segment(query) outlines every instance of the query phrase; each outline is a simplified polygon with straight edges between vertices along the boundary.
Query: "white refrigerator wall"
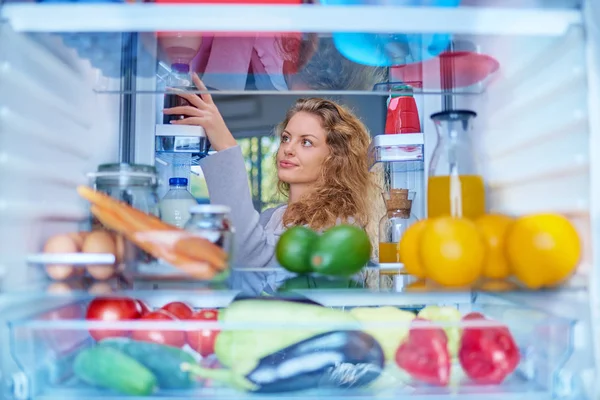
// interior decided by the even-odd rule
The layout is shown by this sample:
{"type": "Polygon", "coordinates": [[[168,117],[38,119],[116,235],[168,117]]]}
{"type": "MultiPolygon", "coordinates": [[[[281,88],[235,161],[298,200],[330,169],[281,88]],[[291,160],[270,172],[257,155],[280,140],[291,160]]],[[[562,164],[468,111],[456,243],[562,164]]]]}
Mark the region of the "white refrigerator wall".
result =
{"type": "Polygon", "coordinates": [[[87,218],[87,207],[74,190],[77,185],[88,183],[86,174],[95,170],[99,163],[114,162],[118,159],[119,137],[119,96],[94,93],[93,86],[97,81],[96,71],[91,68],[88,62],[81,62],[74,51],[66,50],[52,34],[29,37],[13,32],[7,24],[1,24],[0,29],[0,154],[0,286],[29,282],[39,275],[24,268],[24,256],[28,253],[40,251],[40,247],[47,237],[55,233],[76,231],[79,224],[87,218]]]}

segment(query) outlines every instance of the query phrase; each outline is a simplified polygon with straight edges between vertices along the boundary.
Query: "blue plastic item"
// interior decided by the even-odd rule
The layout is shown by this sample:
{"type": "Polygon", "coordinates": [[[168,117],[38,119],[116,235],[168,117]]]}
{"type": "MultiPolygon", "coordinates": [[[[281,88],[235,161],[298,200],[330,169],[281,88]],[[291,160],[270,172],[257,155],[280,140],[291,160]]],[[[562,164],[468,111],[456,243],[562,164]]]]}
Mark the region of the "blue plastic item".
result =
{"type": "Polygon", "coordinates": [[[179,186],[187,186],[188,184],[188,179],[186,178],[179,177],[169,178],[169,185],[172,186],[176,185],[179,186]]]}
{"type": "MultiPolygon", "coordinates": [[[[442,32],[434,34],[407,34],[397,33],[383,34],[361,33],[333,33],[334,44],[339,52],[349,60],[360,64],[377,67],[387,67],[421,62],[434,57],[447,50],[451,39],[451,35],[442,32]]],[[[321,4],[327,6],[353,5],[392,6],[422,6],[445,7],[456,7],[460,4],[460,0],[321,0],[321,4]]]]}

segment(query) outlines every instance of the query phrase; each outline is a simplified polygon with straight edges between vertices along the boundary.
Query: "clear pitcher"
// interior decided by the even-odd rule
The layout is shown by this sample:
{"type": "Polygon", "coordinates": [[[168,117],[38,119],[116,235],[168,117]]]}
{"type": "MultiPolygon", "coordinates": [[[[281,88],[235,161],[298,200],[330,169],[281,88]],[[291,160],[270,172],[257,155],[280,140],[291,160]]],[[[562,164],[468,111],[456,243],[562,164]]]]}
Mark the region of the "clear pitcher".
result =
{"type": "Polygon", "coordinates": [[[438,141],[430,163],[427,193],[427,202],[428,218],[450,215],[456,217],[477,218],[485,213],[485,194],[484,181],[478,169],[477,158],[470,138],[471,122],[476,116],[476,112],[465,110],[453,110],[436,113],[431,116],[437,129],[438,141]]]}

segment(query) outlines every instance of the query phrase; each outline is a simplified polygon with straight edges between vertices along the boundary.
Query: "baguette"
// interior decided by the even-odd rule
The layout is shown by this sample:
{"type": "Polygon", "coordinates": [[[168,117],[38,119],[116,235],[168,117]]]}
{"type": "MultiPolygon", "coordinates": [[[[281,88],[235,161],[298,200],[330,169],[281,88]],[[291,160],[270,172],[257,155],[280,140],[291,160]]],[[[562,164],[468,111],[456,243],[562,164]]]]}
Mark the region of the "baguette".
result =
{"type": "Polygon", "coordinates": [[[175,251],[194,259],[205,257],[218,269],[222,271],[226,269],[227,265],[226,261],[227,257],[227,253],[220,247],[216,246],[220,252],[214,251],[212,247],[209,248],[206,244],[212,242],[200,237],[188,236],[180,239],[175,242],[174,247],[175,251]],[[212,255],[217,253],[218,253],[218,256],[212,255]]]}
{"type": "Polygon", "coordinates": [[[123,234],[129,240],[134,243],[140,248],[155,257],[161,259],[178,268],[195,278],[210,280],[216,275],[218,268],[213,268],[210,262],[200,261],[178,253],[163,244],[140,239],[135,233],[127,229],[127,225],[113,212],[109,210],[105,210],[97,206],[92,206],[91,211],[98,219],[102,223],[109,228],[117,231],[123,234]]]}
{"type": "Polygon", "coordinates": [[[173,249],[176,253],[187,256],[192,259],[207,261],[220,270],[224,270],[227,266],[226,261],[227,254],[224,250],[207,240],[184,231],[147,231],[143,232],[136,232],[132,235],[139,241],[153,243],[173,249]]]}
{"type": "MultiPolygon", "coordinates": [[[[158,218],[147,214],[109,196],[85,186],[80,186],[77,190],[80,195],[96,206],[97,213],[104,208],[114,214],[120,222],[131,234],[141,232],[161,231],[184,232],[182,229],[165,223],[158,218]]],[[[201,237],[196,237],[179,244],[175,243],[175,248],[179,249],[189,257],[193,259],[204,261],[209,261],[220,269],[224,269],[226,266],[227,253],[221,248],[213,243],[201,237]]],[[[120,226],[114,226],[110,229],[121,231],[120,226]]]]}
{"type": "Polygon", "coordinates": [[[105,194],[85,186],[79,186],[77,190],[79,195],[98,207],[104,208],[113,212],[124,222],[131,225],[136,230],[142,231],[147,230],[172,230],[177,228],[165,223],[158,218],[143,212],[123,202],[117,200],[105,194]]]}

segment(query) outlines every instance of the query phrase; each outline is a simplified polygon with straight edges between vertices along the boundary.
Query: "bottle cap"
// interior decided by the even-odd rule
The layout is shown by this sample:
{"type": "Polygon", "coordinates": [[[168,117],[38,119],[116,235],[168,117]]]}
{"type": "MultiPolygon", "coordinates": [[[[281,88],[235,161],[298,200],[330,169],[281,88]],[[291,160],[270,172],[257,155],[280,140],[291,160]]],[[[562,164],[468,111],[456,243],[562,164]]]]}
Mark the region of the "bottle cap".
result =
{"type": "Polygon", "coordinates": [[[172,186],[187,186],[188,184],[188,179],[186,178],[179,177],[169,178],[169,185],[172,186]]]}

